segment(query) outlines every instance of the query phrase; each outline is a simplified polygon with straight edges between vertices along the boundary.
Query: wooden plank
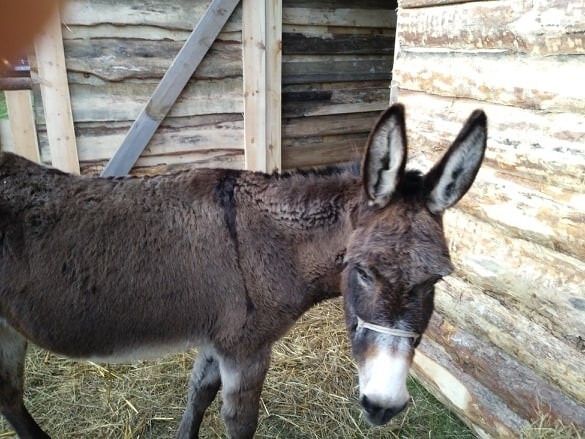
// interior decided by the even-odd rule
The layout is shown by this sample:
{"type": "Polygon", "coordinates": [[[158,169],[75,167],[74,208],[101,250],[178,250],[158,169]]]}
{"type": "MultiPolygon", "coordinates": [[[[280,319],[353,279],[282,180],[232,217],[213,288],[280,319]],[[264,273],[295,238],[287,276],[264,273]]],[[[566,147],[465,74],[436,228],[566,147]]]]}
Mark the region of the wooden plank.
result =
{"type": "Polygon", "coordinates": [[[127,137],[102,173],[103,176],[125,175],[131,168],[163,119],[166,115],[209,48],[229,18],[239,0],[213,0],[209,7],[197,25],[158,86],[149,102],[130,130],[127,137]]]}
{"type": "Polygon", "coordinates": [[[288,118],[283,121],[283,131],[282,136],[287,139],[294,138],[304,138],[312,136],[317,136],[340,135],[362,133],[368,133],[381,113],[377,112],[355,113],[326,116],[295,118],[288,118]]]}
{"type": "MultiPolygon", "coordinates": [[[[193,29],[195,23],[188,28],[184,29],[170,28],[148,25],[132,24],[134,25],[114,25],[105,22],[89,26],[67,24],[68,32],[63,35],[65,41],[84,40],[88,43],[101,39],[129,39],[153,41],[178,41],[183,42],[187,40],[193,29]]],[[[216,42],[233,43],[241,43],[241,21],[235,25],[234,18],[239,8],[237,7],[227,24],[222,30],[216,39],[216,42]],[[227,28],[233,28],[231,31],[227,28]]]]}
{"type": "Polygon", "coordinates": [[[463,4],[471,2],[485,2],[485,0],[399,0],[399,4],[400,8],[404,9],[413,8],[424,8],[436,6],[447,5],[452,5],[463,4]]]}
{"type": "Polygon", "coordinates": [[[4,90],[8,91],[13,90],[31,90],[31,82],[30,78],[26,77],[0,77],[0,91],[4,90]]]}
{"type": "Polygon", "coordinates": [[[35,41],[35,50],[42,101],[51,151],[51,161],[53,166],[67,172],[74,173],[79,173],[79,165],[69,91],[61,30],[61,24],[58,12],[48,20],[47,24],[35,41]]]}
{"type": "Polygon", "coordinates": [[[388,108],[389,96],[389,90],[386,82],[374,82],[339,83],[301,84],[288,85],[283,88],[283,117],[302,117],[380,111],[388,108]]]}
{"type": "MultiPolygon", "coordinates": [[[[160,126],[141,156],[145,157],[154,156],[162,156],[187,153],[201,150],[244,149],[244,129],[242,120],[230,120],[231,118],[221,121],[198,122],[199,117],[193,118],[182,118],[176,125],[173,120],[167,120],[164,126],[160,126]]],[[[128,123],[111,123],[106,126],[99,124],[77,124],[79,154],[80,162],[100,161],[109,159],[123,139],[128,129],[128,123]]],[[[45,154],[46,133],[40,130],[39,137],[45,154]]]]}
{"type": "Polygon", "coordinates": [[[283,55],[308,54],[340,55],[345,54],[374,55],[387,54],[392,57],[395,39],[392,35],[382,34],[363,34],[349,33],[345,34],[339,33],[334,34],[324,33],[318,35],[295,32],[283,33],[283,55]]]}
{"type": "Polygon", "coordinates": [[[32,161],[40,163],[40,157],[36,131],[33,110],[32,95],[30,91],[26,90],[22,91],[5,91],[6,102],[14,147],[14,152],[32,161]]]}
{"type": "MultiPolygon", "coordinates": [[[[131,175],[160,175],[160,174],[196,168],[212,168],[243,169],[244,165],[244,153],[242,149],[232,150],[223,149],[219,150],[204,150],[164,156],[156,156],[140,157],[137,162],[135,167],[131,170],[131,175]]],[[[101,173],[106,164],[105,160],[96,162],[82,162],[82,173],[94,175],[101,173]]]]}
{"type": "Polygon", "coordinates": [[[581,402],[585,393],[585,378],[582,373],[582,365],[585,358],[585,353],[577,331],[571,336],[557,336],[552,333],[553,324],[542,325],[533,319],[531,313],[523,313],[514,306],[513,300],[504,300],[500,297],[491,297],[492,293],[456,276],[450,276],[436,286],[435,309],[455,326],[487,342],[492,344],[554,384],[566,394],[581,402]]]}
{"type": "Polygon", "coordinates": [[[282,168],[282,138],[281,134],[282,126],[281,120],[282,108],[282,0],[269,0],[267,3],[266,28],[266,57],[267,63],[266,70],[266,74],[268,82],[266,91],[267,93],[267,131],[266,138],[267,142],[266,161],[266,169],[268,172],[273,171],[280,171],[282,168]]]}
{"type": "Polygon", "coordinates": [[[534,56],[569,55],[585,55],[585,3],[581,1],[551,0],[546,2],[495,2],[489,1],[471,2],[454,6],[434,7],[401,10],[399,36],[402,47],[449,48],[455,50],[474,50],[481,49],[502,50],[534,56]]]}
{"type": "Polygon", "coordinates": [[[243,53],[245,125],[246,153],[246,169],[269,172],[281,169],[281,76],[282,42],[282,0],[243,0],[243,53]]]}
{"type": "MultiPolygon", "coordinates": [[[[91,75],[101,80],[116,82],[134,79],[145,80],[143,79],[157,80],[161,79],[167,71],[173,60],[174,54],[178,53],[184,42],[176,41],[154,41],[143,39],[125,39],[101,38],[90,42],[86,40],[66,40],[64,44],[67,61],[67,66],[71,82],[91,83],[91,75]],[[80,74],[73,77],[72,72],[80,74]]],[[[193,75],[191,79],[223,79],[242,75],[241,44],[237,43],[220,43],[216,41],[210,48],[193,75]]]]}
{"type": "Polygon", "coordinates": [[[329,136],[311,137],[303,139],[287,139],[283,140],[283,168],[288,169],[303,168],[327,165],[350,162],[360,159],[368,136],[367,132],[362,134],[356,134],[336,136],[329,136]]]}
{"type": "Polygon", "coordinates": [[[579,57],[554,57],[540,58],[480,50],[476,53],[456,52],[449,51],[413,50],[401,48],[394,63],[393,79],[399,88],[414,91],[423,91],[429,94],[482,101],[535,110],[585,114],[585,88],[576,86],[581,83],[583,64],[579,57]],[[562,78],[562,80],[551,80],[551,78],[562,78]]]}
{"type": "MultiPolygon", "coordinates": [[[[70,91],[74,102],[73,115],[76,123],[85,122],[134,121],[147,104],[156,87],[156,83],[146,81],[132,82],[106,83],[102,86],[71,84],[70,91]]],[[[230,113],[243,113],[242,84],[241,78],[229,78],[221,81],[211,80],[190,81],[166,117],[186,117],[194,115],[230,113]]],[[[41,114],[37,114],[37,126],[45,125],[41,114]]]]}
{"type": "Polygon", "coordinates": [[[330,9],[341,8],[346,9],[351,8],[373,10],[378,10],[386,8],[397,8],[397,0],[361,0],[357,7],[355,0],[321,0],[317,3],[313,0],[287,0],[285,7],[298,8],[306,8],[313,7],[316,5],[322,8],[330,9]]]}
{"type": "Polygon", "coordinates": [[[367,35],[370,36],[375,35],[379,37],[394,38],[396,34],[396,29],[387,27],[381,28],[368,28],[345,26],[337,26],[333,27],[329,26],[307,25],[287,25],[283,24],[283,33],[320,37],[323,39],[332,38],[347,38],[350,36],[354,36],[358,37],[367,35]]]}
{"type": "Polygon", "coordinates": [[[141,157],[137,163],[137,167],[147,167],[160,166],[161,163],[165,164],[170,170],[177,169],[186,169],[195,167],[206,168],[212,168],[243,169],[244,165],[244,151],[240,148],[232,150],[224,149],[215,149],[187,152],[187,153],[167,155],[162,159],[156,156],[141,157]]]}
{"type": "Polygon", "coordinates": [[[322,56],[300,55],[283,55],[282,80],[284,85],[306,83],[323,82],[372,81],[384,80],[390,82],[393,62],[392,55],[380,56],[322,56]]]}
{"type": "MultiPolygon", "coordinates": [[[[110,24],[117,27],[130,26],[149,26],[162,29],[187,30],[190,34],[196,24],[198,17],[202,17],[204,13],[213,2],[209,0],[176,0],[171,3],[165,3],[163,8],[160,2],[146,2],[139,0],[126,0],[122,2],[113,0],[68,0],[64,5],[63,22],[69,26],[97,26],[105,24],[110,24]]],[[[241,30],[241,8],[236,8],[232,17],[226,24],[225,31],[231,31],[241,30]]]]}
{"type": "Polygon", "coordinates": [[[310,5],[302,5],[288,4],[283,10],[282,23],[285,24],[331,26],[346,26],[376,28],[396,28],[396,14],[389,1],[387,8],[373,9],[364,9],[362,2],[354,2],[352,6],[341,7],[336,5],[326,9],[319,1],[316,8],[314,2],[310,5]]]}
{"type": "MultiPolygon", "coordinates": [[[[441,345],[451,361],[460,369],[502,399],[510,409],[522,418],[532,423],[540,420],[542,416],[546,416],[552,421],[560,420],[567,425],[573,424],[581,428],[585,428],[585,407],[563,393],[560,389],[528,367],[484,339],[477,337],[455,325],[439,313],[434,313],[425,335],[441,345]],[[535,398],[535,389],[539,390],[535,398]]],[[[500,413],[491,413],[491,416],[500,417],[500,413]]],[[[426,350],[423,345],[420,350],[426,350]]],[[[568,349],[567,354],[573,354],[568,349]]]]}

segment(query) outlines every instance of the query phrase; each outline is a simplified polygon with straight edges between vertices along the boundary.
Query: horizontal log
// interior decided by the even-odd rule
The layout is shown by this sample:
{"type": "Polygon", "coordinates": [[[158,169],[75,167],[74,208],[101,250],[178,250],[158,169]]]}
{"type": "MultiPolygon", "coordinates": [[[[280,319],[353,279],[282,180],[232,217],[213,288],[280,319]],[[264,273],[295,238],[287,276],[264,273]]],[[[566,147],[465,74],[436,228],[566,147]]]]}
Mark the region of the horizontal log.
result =
{"type": "Polygon", "coordinates": [[[424,335],[439,343],[459,369],[476,380],[504,401],[509,408],[523,419],[531,423],[537,422],[544,416],[553,421],[560,420],[566,425],[572,424],[585,429],[585,406],[564,394],[561,390],[540,376],[533,370],[484,339],[479,338],[458,327],[440,314],[435,312],[424,335]]]}
{"type": "Polygon", "coordinates": [[[472,377],[463,372],[440,345],[424,337],[422,342],[415,354],[411,371],[412,375],[424,384],[427,389],[452,410],[473,429],[479,438],[495,438],[510,439],[519,437],[523,428],[527,427],[528,423],[508,408],[506,404],[495,394],[472,377]]]}
{"type": "Polygon", "coordinates": [[[585,262],[585,231],[582,226],[585,207],[582,194],[570,194],[566,192],[558,197],[552,197],[498,172],[486,167],[482,172],[482,176],[475,185],[475,197],[466,197],[460,204],[461,209],[495,226],[509,236],[526,240],[585,262]]]}
{"type": "MultiPolygon", "coordinates": [[[[227,114],[224,121],[210,116],[185,118],[168,118],[159,128],[140,157],[178,155],[204,150],[235,150],[244,148],[244,131],[241,115],[232,116],[227,114]]],[[[130,127],[130,122],[124,123],[95,124],[78,123],[76,127],[78,153],[81,162],[92,162],[110,159],[124,139],[130,127]]],[[[47,157],[49,153],[46,138],[46,133],[43,129],[39,129],[39,137],[43,157],[47,157]]]]}
{"type": "MultiPolygon", "coordinates": [[[[102,38],[89,42],[85,40],[65,40],[64,44],[68,72],[82,73],[85,84],[88,76],[93,75],[104,81],[112,81],[116,82],[131,79],[161,79],[168,69],[176,55],[183,45],[184,41],[150,41],[142,39],[122,39],[102,38]]],[[[216,42],[212,46],[194,73],[193,78],[198,79],[219,79],[242,76],[242,49],[240,43],[222,43],[216,42]]],[[[76,76],[70,76],[70,83],[75,83],[76,76]]]]}
{"type": "MultiPolygon", "coordinates": [[[[570,256],[585,261],[585,232],[581,226],[585,203],[582,193],[582,170],[585,166],[585,153],[578,139],[585,138],[585,116],[550,113],[536,113],[526,110],[492,105],[483,107],[488,115],[490,133],[485,162],[472,189],[473,196],[464,197],[458,205],[461,209],[495,226],[511,237],[525,239],[570,256]]],[[[409,113],[407,130],[411,146],[411,157],[419,169],[428,169],[442,155],[461,127],[462,123],[477,106],[476,102],[451,101],[418,93],[402,93],[401,100],[409,108],[417,108],[416,112],[409,113]]]]}
{"type": "Polygon", "coordinates": [[[392,56],[394,49],[394,37],[386,34],[335,34],[321,35],[287,32],[283,32],[282,37],[282,45],[283,55],[302,54],[322,54],[326,55],[341,54],[375,55],[386,54],[392,56]]]}
{"type": "MultiPolygon", "coordinates": [[[[162,8],[155,2],[147,3],[137,0],[127,0],[122,2],[113,0],[70,0],[64,3],[65,7],[62,14],[62,22],[69,27],[77,25],[90,26],[100,25],[105,23],[116,26],[151,26],[169,29],[192,30],[210,4],[210,0],[194,2],[190,0],[176,0],[162,8]]],[[[241,5],[239,5],[222,31],[241,31],[241,5]]]]}
{"type": "Polygon", "coordinates": [[[585,262],[585,231],[583,227],[583,215],[585,211],[585,202],[582,194],[565,192],[556,196],[550,196],[537,189],[526,185],[521,181],[486,167],[483,171],[481,178],[475,185],[475,196],[465,198],[460,205],[461,209],[495,226],[509,236],[532,242],[585,262]]]}
{"type": "Polygon", "coordinates": [[[564,393],[582,404],[585,404],[585,378],[582,373],[582,365],[585,360],[585,351],[577,329],[571,337],[557,336],[553,323],[540,324],[531,313],[521,312],[512,299],[506,299],[465,280],[456,275],[448,277],[437,285],[435,297],[435,309],[455,326],[484,341],[492,344],[515,360],[536,372],[536,374],[553,383],[564,393]]]}
{"type": "MultiPolygon", "coordinates": [[[[564,0],[552,0],[545,2],[468,2],[454,6],[434,7],[400,10],[399,42],[402,48],[417,47],[449,48],[459,50],[495,49],[535,56],[568,55],[585,55],[585,4],[581,2],[568,2],[564,0]]],[[[431,6],[436,6],[440,2],[435,1],[431,6]]]]}
{"type": "Polygon", "coordinates": [[[367,134],[354,134],[350,135],[313,137],[301,139],[283,139],[282,160],[284,169],[304,168],[350,162],[360,158],[367,138],[367,134]]]}
{"type": "Polygon", "coordinates": [[[380,114],[379,112],[368,112],[364,113],[340,114],[339,115],[298,118],[288,118],[283,120],[283,129],[282,134],[283,138],[301,138],[318,136],[339,135],[345,134],[368,133],[380,114]]]}
{"type": "MultiPolygon", "coordinates": [[[[562,200],[565,189],[568,193],[583,193],[582,169],[585,165],[585,152],[582,147],[585,136],[585,115],[550,112],[537,112],[532,110],[461,99],[454,99],[401,89],[397,92],[399,100],[407,106],[407,128],[412,154],[430,154],[431,160],[439,156],[454,139],[466,118],[477,108],[482,108],[487,113],[489,137],[486,158],[489,166],[510,176],[516,176],[549,196],[562,200]],[[414,108],[418,111],[408,111],[414,108]]],[[[566,202],[574,202],[569,197],[566,202]]]]}
{"type": "Polygon", "coordinates": [[[511,55],[501,52],[480,51],[475,53],[444,51],[434,51],[430,49],[416,50],[401,49],[396,56],[393,73],[393,82],[401,89],[424,92],[445,97],[471,99],[488,103],[495,103],[538,111],[562,112],[585,114],[585,88],[579,86],[582,74],[582,63],[579,57],[555,57],[539,58],[527,56],[511,55]]]}
{"type": "MultiPolygon", "coordinates": [[[[157,84],[143,81],[138,83],[134,82],[111,82],[98,87],[76,84],[71,84],[70,91],[72,102],[74,122],[93,122],[130,121],[135,120],[148,101],[157,84]]],[[[169,117],[177,117],[208,114],[233,113],[243,113],[242,84],[241,78],[229,78],[224,80],[210,80],[190,81],[187,85],[169,113],[169,117]]],[[[37,124],[42,125],[44,121],[40,105],[35,108],[37,124]]],[[[35,102],[40,102],[37,94],[35,102]]]]}
{"type": "Polygon", "coordinates": [[[579,337],[585,338],[585,300],[582,295],[583,287],[585,283],[585,263],[557,252],[552,251],[532,242],[508,237],[499,230],[488,224],[458,210],[453,210],[446,213],[445,222],[445,231],[449,238],[453,262],[457,268],[458,273],[479,287],[491,292],[499,300],[509,302],[520,314],[530,316],[534,321],[546,327],[560,339],[575,339],[579,337]]]}

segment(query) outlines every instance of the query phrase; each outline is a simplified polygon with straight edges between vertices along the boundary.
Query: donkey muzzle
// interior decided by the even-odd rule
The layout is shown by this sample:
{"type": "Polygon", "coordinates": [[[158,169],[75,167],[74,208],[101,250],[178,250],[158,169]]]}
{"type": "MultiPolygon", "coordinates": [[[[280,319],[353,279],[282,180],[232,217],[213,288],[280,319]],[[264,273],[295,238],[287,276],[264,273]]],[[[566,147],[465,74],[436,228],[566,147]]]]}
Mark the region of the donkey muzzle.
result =
{"type": "Polygon", "coordinates": [[[383,407],[373,403],[365,395],[361,397],[360,401],[366,420],[373,425],[381,425],[385,424],[405,409],[408,403],[405,403],[401,405],[390,407],[383,407]]]}

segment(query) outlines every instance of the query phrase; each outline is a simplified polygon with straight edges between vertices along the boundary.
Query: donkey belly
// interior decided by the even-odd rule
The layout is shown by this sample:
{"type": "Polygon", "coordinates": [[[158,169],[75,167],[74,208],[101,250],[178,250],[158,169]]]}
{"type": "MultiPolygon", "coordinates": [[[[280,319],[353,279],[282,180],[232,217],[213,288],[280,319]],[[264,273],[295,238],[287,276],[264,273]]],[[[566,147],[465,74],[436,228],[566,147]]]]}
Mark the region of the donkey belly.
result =
{"type": "Polygon", "coordinates": [[[5,318],[8,323],[27,338],[42,348],[70,357],[112,362],[151,358],[188,349],[194,345],[202,332],[201,323],[188,318],[177,306],[149,306],[136,297],[136,304],[119,300],[113,303],[97,300],[88,300],[65,303],[58,301],[47,303],[42,300],[47,295],[33,296],[26,294],[28,301],[20,303],[4,304],[5,318]]]}
{"type": "MultiPolygon", "coordinates": [[[[48,350],[70,357],[112,362],[148,358],[185,350],[193,346],[200,340],[206,340],[218,319],[233,300],[229,296],[238,290],[228,258],[211,258],[208,263],[219,265],[222,276],[212,275],[205,264],[196,264],[184,248],[181,256],[176,253],[181,248],[181,241],[176,239],[172,250],[155,254],[148,248],[131,249],[140,257],[120,251],[115,253],[96,252],[93,258],[79,252],[79,246],[71,246],[68,253],[71,257],[51,257],[37,250],[37,257],[33,251],[18,261],[0,258],[0,265],[15,276],[0,275],[8,281],[0,283],[0,316],[31,341],[48,350]]],[[[208,250],[206,254],[213,254],[214,250],[208,250]]]]}

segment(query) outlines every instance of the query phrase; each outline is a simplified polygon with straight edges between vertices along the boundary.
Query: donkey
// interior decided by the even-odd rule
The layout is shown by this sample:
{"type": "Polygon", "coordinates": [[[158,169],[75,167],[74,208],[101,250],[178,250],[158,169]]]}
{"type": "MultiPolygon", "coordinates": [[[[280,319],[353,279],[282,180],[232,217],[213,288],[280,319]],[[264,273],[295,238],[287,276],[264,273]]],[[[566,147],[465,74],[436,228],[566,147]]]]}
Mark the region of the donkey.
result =
{"type": "Polygon", "coordinates": [[[21,438],[48,438],[23,404],[23,365],[28,340],[47,350],[73,358],[108,362],[127,361],[181,351],[197,345],[200,350],[190,376],[187,404],[178,432],[179,438],[197,438],[203,414],[222,386],[223,400],[221,411],[230,438],[251,438],[256,430],[261,389],[269,364],[271,347],[305,311],[321,300],[343,295],[346,323],[359,378],[360,402],[367,421],[381,426],[402,410],[410,399],[405,384],[413,355],[433,311],[434,283],[453,271],[442,227],[442,213],[467,193],[483,160],[487,134],[485,113],[475,110],[444,157],[426,174],[405,170],[407,151],[403,106],[396,104],[385,111],[374,126],[366,146],[360,173],[356,166],[275,175],[223,169],[191,170],[176,174],[146,178],[102,178],[75,176],[32,163],[9,153],[0,154],[0,410],[21,438]]]}

